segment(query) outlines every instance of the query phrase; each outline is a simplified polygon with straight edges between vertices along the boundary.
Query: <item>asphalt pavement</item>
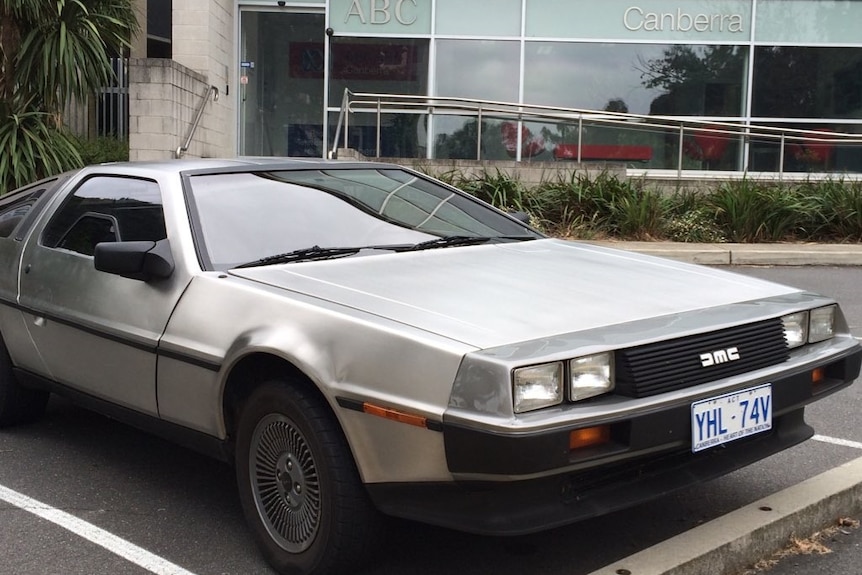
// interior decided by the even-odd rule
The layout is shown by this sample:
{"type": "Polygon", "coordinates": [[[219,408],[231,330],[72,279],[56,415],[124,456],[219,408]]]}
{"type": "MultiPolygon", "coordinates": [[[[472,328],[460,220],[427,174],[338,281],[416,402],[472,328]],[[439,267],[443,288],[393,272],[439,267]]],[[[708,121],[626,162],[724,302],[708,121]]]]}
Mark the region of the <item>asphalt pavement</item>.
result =
{"type": "MultiPolygon", "coordinates": [[[[768,575],[819,575],[858,574],[861,568],[858,559],[862,550],[862,530],[859,526],[859,516],[855,518],[842,518],[839,523],[822,531],[814,541],[800,541],[767,560],[768,575]]],[[[741,575],[761,575],[755,572],[754,574],[745,573],[741,575]]]]}
{"type": "MultiPolygon", "coordinates": [[[[803,538],[837,524],[841,518],[859,518],[862,513],[862,457],[741,508],[595,571],[590,575],[734,575],[786,548],[794,538],[803,538]]],[[[590,243],[700,264],[720,265],[791,266],[862,266],[862,244],[685,244],[665,242],[594,241],[590,243]]],[[[813,555],[785,558],[769,571],[769,575],[854,572],[836,568],[841,559],[820,560],[813,555]]],[[[833,544],[858,549],[860,537],[857,529],[844,527],[833,536],[833,544]]]]}
{"type": "MultiPolygon", "coordinates": [[[[21,500],[19,506],[0,505],[0,546],[3,550],[0,574],[69,575],[165,573],[250,574],[271,573],[253,546],[237,502],[232,469],[53,398],[45,421],[0,435],[0,485],[34,498],[28,502],[9,492],[5,498],[21,500]],[[122,538],[123,555],[91,542],[103,532],[122,538]],[[131,554],[140,556],[140,548],[156,555],[147,569],[124,558],[131,554]],[[41,513],[64,512],[66,523],[43,520],[41,513]],[[91,524],[87,529],[75,528],[77,518],[91,524]]],[[[791,538],[805,538],[845,517],[862,519],[862,458],[862,443],[858,413],[861,383],[806,410],[819,437],[710,483],[627,510],[568,527],[510,540],[471,536],[419,524],[397,523],[386,553],[367,571],[369,575],[467,573],[474,575],[539,574],[646,575],[754,575],[745,568],[789,545],[791,538]]],[[[688,261],[721,265],[746,264],[747,269],[734,271],[832,295],[841,300],[853,334],[862,339],[862,297],[856,297],[862,277],[862,246],[785,244],[768,245],[593,242],[688,261]],[[797,266],[830,266],[815,271],[797,266]]],[[[862,529],[845,528],[834,533],[825,544],[834,554],[785,557],[777,566],[756,575],[862,575],[862,529]]]]}

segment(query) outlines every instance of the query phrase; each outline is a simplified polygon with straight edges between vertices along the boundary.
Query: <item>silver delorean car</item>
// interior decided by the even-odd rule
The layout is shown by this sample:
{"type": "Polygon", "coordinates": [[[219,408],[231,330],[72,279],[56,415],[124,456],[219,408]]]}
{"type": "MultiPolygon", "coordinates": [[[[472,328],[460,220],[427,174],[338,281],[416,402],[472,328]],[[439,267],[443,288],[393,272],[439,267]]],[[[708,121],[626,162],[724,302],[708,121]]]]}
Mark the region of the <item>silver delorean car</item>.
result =
{"type": "Polygon", "coordinates": [[[803,419],[804,406],[854,382],[862,355],[836,302],[827,297],[722,271],[543,236],[526,224],[450,186],[391,164],[238,158],[99,165],[42,181],[0,197],[0,427],[32,421],[44,412],[49,393],[64,394],[83,405],[235,464],[243,512],[264,555],[278,572],[303,575],[352,572],[374,548],[387,514],[480,534],[513,535],[534,532],[607,513],[740,468],[805,440],[814,433],[803,419]]]}

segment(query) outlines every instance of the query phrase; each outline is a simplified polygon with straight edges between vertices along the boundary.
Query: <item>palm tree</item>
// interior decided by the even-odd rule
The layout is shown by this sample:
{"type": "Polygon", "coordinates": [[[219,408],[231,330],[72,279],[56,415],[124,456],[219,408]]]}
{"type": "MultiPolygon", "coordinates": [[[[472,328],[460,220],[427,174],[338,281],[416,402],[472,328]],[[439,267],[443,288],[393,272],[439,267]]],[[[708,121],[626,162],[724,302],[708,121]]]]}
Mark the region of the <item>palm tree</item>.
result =
{"type": "Polygon", "coordinates": [[[110,55],[122,53],[138,28],[131,0],[0,0],[0,194],[30,181],[79,166],[81,159],[71,135],[63,126],[62,111],[71,98],[83,101],[107,84],[111,74],[110,55]]]}

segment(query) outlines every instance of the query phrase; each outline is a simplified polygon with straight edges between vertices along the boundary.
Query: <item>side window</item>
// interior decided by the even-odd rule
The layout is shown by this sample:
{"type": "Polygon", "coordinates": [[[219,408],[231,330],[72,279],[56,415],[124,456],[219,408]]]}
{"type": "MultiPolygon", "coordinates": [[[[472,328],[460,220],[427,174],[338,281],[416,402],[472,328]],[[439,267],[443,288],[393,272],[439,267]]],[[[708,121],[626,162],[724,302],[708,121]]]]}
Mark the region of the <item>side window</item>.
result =
{"type": "Polygon", "coordinates": [[[34,201],[31,194],[26,194],[24,198],[12,203],[8,205],[0,205],[0,238],[10,237],[18,225],[29,212],[33,205],[34,201]]]}
{"type": "Polygon", "coordinates": [[[166,235],[159,185],[154,181],[114,176],[94,176],[84,181],[64,203],[45,228],[42,238],[42,244],[47,247],[69,250],[86,255],[92,255],[98,242],[156,240],[165,239],[166,235]]]}
{"type": "Polygon", "coordinates": [[[33,209],[46,190],[46,185],[50,186],[57,181],[53,179],[40,182],[28,188],[23,188],[8,194],[0,198],[0,238],[11,237],[15,230],[33,209]]]}
{"type": "Polygon", "coordinates": [[[66,178],[65,174],[58,177],[47,178],[24,188],[20,188],[11,192],[0,198],[0,239],[14,237],[17,241],[21,241],[37,219],[39,215],[46,206],[58,187],[66,178]]]}
{"type": "Polygon", "coordinates": [[[116,221],[113,217],[96,213],[88,213],[81,216],[58,243],[57,247],[88,255],[94,254],[96,244],[102,242],[114,242],[120,240],[117,231],[118,227],[116,221]]]}

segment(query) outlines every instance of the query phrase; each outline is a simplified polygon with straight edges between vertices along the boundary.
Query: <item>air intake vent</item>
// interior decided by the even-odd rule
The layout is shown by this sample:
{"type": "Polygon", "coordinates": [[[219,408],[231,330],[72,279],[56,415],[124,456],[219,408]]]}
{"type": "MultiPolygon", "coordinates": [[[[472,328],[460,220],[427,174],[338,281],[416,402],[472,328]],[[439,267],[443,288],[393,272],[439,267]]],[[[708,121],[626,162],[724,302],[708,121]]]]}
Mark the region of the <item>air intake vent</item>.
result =
{"type": "Polygon", "coordinates": [[[779,318],[753,324],[616,351],[616,393],[630,397],[646,397],[670,391],[682,389],[784,362],[789,356],[782,323],[779,318]],[[707,353],[711,359],[705,362],[713,364],[705,367],[702,356],[707,353]]]}

